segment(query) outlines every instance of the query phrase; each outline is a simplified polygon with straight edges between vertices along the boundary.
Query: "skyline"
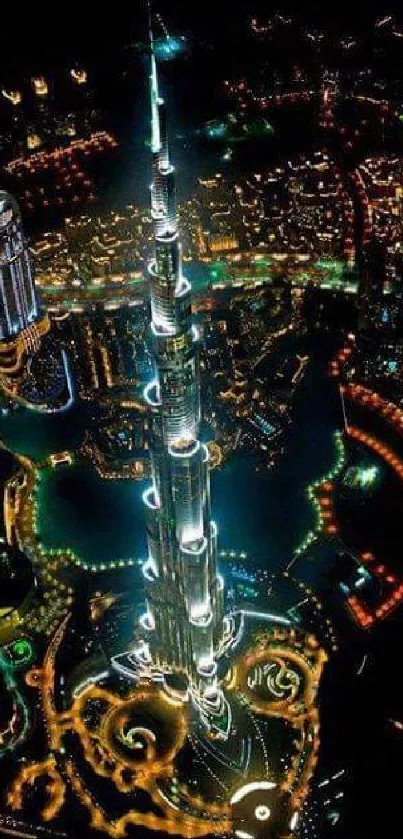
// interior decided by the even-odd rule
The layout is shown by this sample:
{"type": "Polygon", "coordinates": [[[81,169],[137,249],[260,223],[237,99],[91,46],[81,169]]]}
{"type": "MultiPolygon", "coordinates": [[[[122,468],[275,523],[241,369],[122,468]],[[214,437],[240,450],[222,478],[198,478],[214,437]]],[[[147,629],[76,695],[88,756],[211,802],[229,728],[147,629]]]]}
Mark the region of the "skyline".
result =
{"type": "Polygon", "coordinates": [[[132,20],[113,14],[106,39],[102,16],[92,25],[93,43],[78,57],[88,24],[70,38],[70,24],[54,33],[53,54],[39,55],[54,22],[39,15],[32,24],[32,50],[7,61],[0,85],[2,191],[0,195],[0,480],[3,515],[0,520],[0,834],[49,839],[183,835],[255,839],[358,839],[383,835],[387,813],[399,832],[396,762],[400,761],[401,696],[391,674],[400,653],[403,582],[399,547],[403,538],[403,259],[403,83],[398,55],[403,32],[397,13],[377,17],[373,6],[337,21],[333,10],[292,15],[276,10],[194,6],[180,16],[178,4],[154,4],[132,20]],[[369,811],[368,786],[378,791],[369,811]]]}

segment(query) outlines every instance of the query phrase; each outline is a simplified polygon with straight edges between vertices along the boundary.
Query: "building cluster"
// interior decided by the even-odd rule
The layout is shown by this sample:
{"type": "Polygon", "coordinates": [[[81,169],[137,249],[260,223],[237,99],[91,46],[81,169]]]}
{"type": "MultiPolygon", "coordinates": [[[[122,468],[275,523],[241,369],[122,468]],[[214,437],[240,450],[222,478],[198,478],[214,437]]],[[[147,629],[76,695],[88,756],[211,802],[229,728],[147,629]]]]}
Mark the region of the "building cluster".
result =
{"type": "Polygon", "coordinates": [[[57,311],[68,309],[80,311],[89,306],[98,298],[111,308],[116,304],[133,301],[138,287],[144,296],[143,270],[149,252],[152,234],[150,213],[130,205],[116,211],[107,212],[101,216],[93,215],[80,215],[65,219],[62,230],[43,234],[34,239],[32,249],[38,272],[38,285],[51,310],[57,311]]]}
{"type": "Polygon", "coordinates": [[[2,85],[0,99],[0,112],[2,120],[2,131],[0,139],[0,154],[7,159],[42,148],[67,142],[78,135],[88,136],[99,127],[100,114],[94,106],[94,91],[88,83],[87,70],[73,66],[70,71],[55,78],[48,78],[41,75],[31,77],[18,89],[12,88],[2,85]]]}
{"type": "Polygon", "coordinates": [[[96,199],[96,187],[89,163],[92,158],[110,153],[117,145],[115,138],[103,128],[101,113],[94,105],[94,91],[87,85],[87,71],[75,67],[62,79],[51,80],[41,76],[33,77],[28,87],[18,90],[2,87],[0,95],[0,114],[2,121],[2,129],[0,135],[0,159],[11,187],[25,213],[49,215],[51,222],[83,204],[87,205],[96,199]]]}
{"type": "MultiPolygon", "coordinates": [[[[212,267],[207,282],[214,287],[222,283],[236,286],[250,283],[275,282],[278,276],[286,276],[295,284],[304,285],[308,281],[321,284],[329,280],[329,275],[345,258],[350,266],[355,258],[352,202],[337,166],[327,154],[316,154],[311,159],[301,158],[270,170],[235,180],[219,173],[207,179],[201,179],[194,194],[179,207],[178,215],[183,233],[183,261],[212,267]]],[[[120,210],[98,215],[82,215],[66,219],[62,230],[57,233],[47,233],[33,241],[33,247],[38,273],[38,284],[50,310],[81,310],[99,297],[112,307],[125,299],[145,299],[144,275],[152,234],[150,213],[130,204],[120,210]]],[[[198,275],[195,285],[198,292],[200,280],[198,275]]]]}
{"type": "Polygon", "coordinates": [[[255,290],[216,294],[214,311],[204,313],[202,326],[201,376],[204,418],[225,451],[236,449],[254,453],[263,466],[271,466],[284,445],[284,433],[291,419],[294,393],[299,380],[297,358],[289,358],[286,363],[280,356],[270,371],[266,370],[263,379],[256,370],[269,352],[275,338],[286,334],[290,329],[293,315],[291,297],[287,288],[269,289],[255,290]]]}
{"type": "Polygon", "coordinates": [[[381,154],[365,159],[353,175],[353,183],[356,190],[361,231],[361,240],[357,257],[359,280],[357,303],[357,339],[354,351],[345,371],[353,369],[356,379],[390,395],[392,391],[401,398],[401,381],[403,369],[403,266],[401,246],[403,232],[402,219],[403,173],[401,160],[395,156],[381,154]]]}
{"type": "Polygon", "coordinates": [[[224,256],[229,252],[249,251],[264,253],[281,262],[288,258],[311,263],[326,257],[336,259],[344,256],[348,248],[350,200],[343,186],[341,175],[334,161],[326,154],[318,153],[310,159],[302,157],[258,174],[254,174],[235,181],[218,174],[208,179],[201,179],[193,204],[193,213],[187,217],[193,256],[204,257],[224,256]]]}

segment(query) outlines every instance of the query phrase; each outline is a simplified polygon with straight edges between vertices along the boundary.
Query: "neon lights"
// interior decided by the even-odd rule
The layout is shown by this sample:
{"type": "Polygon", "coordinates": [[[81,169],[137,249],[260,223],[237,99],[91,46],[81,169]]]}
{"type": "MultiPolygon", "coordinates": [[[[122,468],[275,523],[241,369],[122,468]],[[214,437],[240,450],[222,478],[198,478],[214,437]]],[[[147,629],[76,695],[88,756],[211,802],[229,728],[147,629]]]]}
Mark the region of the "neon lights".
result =
{"type": "Polygon", "coordinates": [[[230,801],[230,804],[233,805],[244,799],[244,797],[250,793],[261,790],[270,790],[274,789],[278,785],[274,782],[266,781],[258,781],[254,782],[251,782],[243,786],[235,792],[230,801]]]}
{"type": "Polygon", "coordinates": [[[148,405],[152,407],[158,407],[161,405],[159,384],[157,380],[155,379],[145,386],[143,393],[144,398],[148,405]],[[151,392],[155,391],[155,397],[154,399],[151,392]]]}
{"type": "Polygon", "coordinates": [[[158,577],[158,570],[155,561],[153,557],[149,557],[144,563],[142,567],[142,572],[145,579],[150,582],[154,582],[158,577]]]}
{"type": "Polygon", "coordinates": [[[255,810],[255,816],[257,820],[261,821],[265,821],[269,819],[271,815],[271,811],[269,807],[265,805],[258,805],[255,810]]]}
{"type": "Polygon", "coordinates": [[[74,699],[77,699],[79,697],[95,684],[105,679],[109,676],[109,671],[105,670],[98,674],[93,675],[86,678],[75,687],[73,694],[74,699]]]}
{"type": "Polygon", "coordinates": [[[299,819],[299,814],[297,810],[293,815],[290,821],[290,829],[293,831],[297,828],[299,819]]]}
{"type": "Polygon", "coordinates": [[[181,544],[180,548],[182,552],[188,555],[193,556],[199,556],[205,552],[207,548],[207,539],[203,536],[200,540],[200,544],[197,542],[193,544],[191,543],[181,544]]]}
{"type": "Polygon", "coordinates": [[[167,321],[159,318],[157,324],[153,318],[151,324],[151,328],[152,334],[156,337],[162,337],[166,338],[175,335],[175,328],[167,321]]]}
{"type": "Polygon", "coordinates": [[[143,493],[142,498],[143,502],[149,509],[156,510],[160,509],[160,503],[158,498],[157,500],[157,495],[156,488],[152,485],[146,489],[143,493]]]}
{"type": "Polygon", "coordinates": [[[249,610],[242,609],[238,610],[234,614],[238,613],[244,616],[249,616],[254,617],[265,620],[277,622],[287,626],[291,625],[291,621],[288,619],[282,616],[275,615],[271,613],[249,610]]]}
{"type": "Polygon", "coordinates": [[[183,297],[191,291],[191,285],[189,281],[183,276],[181,276],[178,281],[175,291],[175,295],[178,300],[183,297]]]}
{"type": "Polygon", "coordinates": [[[169,454],[174,458],[184,459],[193,457],[200,449],[200,441],[196,440],[191,441],[185,440],[179,440],[178,442],[168,447],[169,454]]]}
{"type": "Polygon", "coordinates": [[[151,631],[155,629],[155,624],[154,619],[152,615],[148,610],[147,612],[143,613],[140,618],[140,623],[143,628],[147,631],[151,631]]]}

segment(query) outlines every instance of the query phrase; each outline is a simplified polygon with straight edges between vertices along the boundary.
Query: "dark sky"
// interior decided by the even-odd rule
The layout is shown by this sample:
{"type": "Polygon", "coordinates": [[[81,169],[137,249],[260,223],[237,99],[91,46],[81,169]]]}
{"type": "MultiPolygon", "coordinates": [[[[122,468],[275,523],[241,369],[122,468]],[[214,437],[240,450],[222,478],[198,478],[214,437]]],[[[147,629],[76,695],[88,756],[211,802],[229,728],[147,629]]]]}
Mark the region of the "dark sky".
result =
{"type": "MultiPolygon", "coordinates": [[[[2,3],[0,41],[1,52],[0,79],[4,78],[12,67],[31,69],[30,62],[37,60],[45,53],[47,57],[79,53],[89,54],[100,51],[110,45],[141,37],[143,22],[142,1],[138,0],[131,3],[116,2],[112,4],[72,0],[64,4],[52,4],[50,11],[45,4],[37,3],[22,4],[18,15],[14,3],[2,3]]],[[[287,10],[301,14],[301,3],[290,0],[280,3],[271,3],[266,0],[179,0],[156,0],[154,6],[169,26],[194,30],[197,35],[220,35],[225,50],[232,35],[241,22],[257,14],[264,18],[276,9],[287,10]]],[[[303,18],[324,25],[361,28],[378,13],[401,8],[396,0],[387,3],[356,0],[347,4],[335,3],[317,3],[307,0],[302,5],[303,18]]]]}

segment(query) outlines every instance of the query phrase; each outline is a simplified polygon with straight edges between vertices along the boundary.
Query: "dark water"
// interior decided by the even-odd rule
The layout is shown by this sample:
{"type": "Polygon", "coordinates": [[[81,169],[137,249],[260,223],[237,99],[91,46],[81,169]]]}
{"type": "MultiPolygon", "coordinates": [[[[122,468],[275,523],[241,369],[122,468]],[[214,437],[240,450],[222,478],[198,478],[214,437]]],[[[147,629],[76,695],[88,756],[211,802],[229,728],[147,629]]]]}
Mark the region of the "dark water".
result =
{"type": "MultiPolygon", "coordinates": [[[[220,472],[213,474],[213,510],[224,542],[240,550],[245,550],[256,556],[264,567],[275,567],[286,560],[313,523],[313,512],[305,491],[309,483],[325,474],[334,461],[335,455],[333,433],[340,425],[339,405],[331,382],[326,376],[324,368],[321,364],[311,360],[296,400],[295,419],[285,455],[271,472],[256,472],[252,460],[245,456],[234,456],[220,472]]],[[[264,369],[259,369],[259,376],[264,375],[264,369]]]]}
{"type": "Polygon", "coordinates": [[[38,495],[38,531],[43,544],[47,547],[72,549],[82,560],[96,565],[121,559],[145,557],[146,551],[145,531],[141,496],[145,486],[144,482],[116,481],[102,480],[91,465],[84,463],[70,468],[50,469],[43,472],[38,495]]]}
{"type": "MultiPolygon", "coordinates": [[[[305,493],[307,484],[325,473],[334,461],[335,453],[332,435],[340,423],[340,410],[332,382],[326,375],[326,361],[321,361],[321,354],[329,349],[312,345],[312,358],[296,399],[295,418],[285,455],[272,472],[256,472],[254,458],[236,453],[221,470],[212,473],[211,482],[213,516],[219,527],[221,547],[245,551],[254,556],[263,567],[274,568],[285,561],[313,522],[313,513],[305,493]]],[[[141,500],[144,482],[103,481],[89,463],[43,471],[38,497],[38,523],[41,540],[46,547],[63,548],[70,547],[86,562],[97,564],[102,562],[144,556],[146,548],[143,504],[141,500]]],[[[58,418],[42,416],[23,410],[0,420],[0,437],[13,449],[40,459],[52,451],[75,447],[82,437],[85,410],[78,406],[58,418]]],[[[263,378],[267,362],[263,361],[257,375],[263,378]]],[[[293,337],[290,341],[289,352],[293,349],[293,337]]]]}

